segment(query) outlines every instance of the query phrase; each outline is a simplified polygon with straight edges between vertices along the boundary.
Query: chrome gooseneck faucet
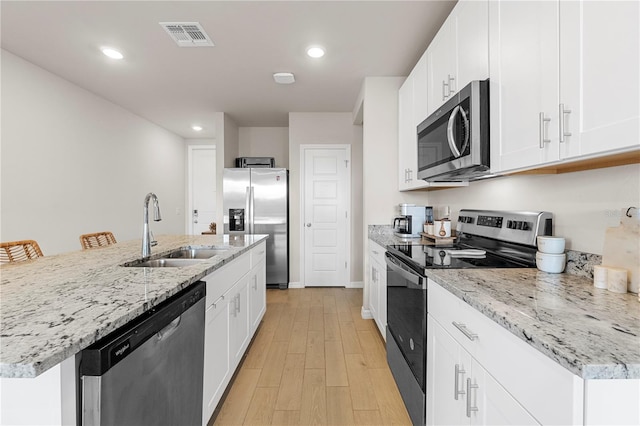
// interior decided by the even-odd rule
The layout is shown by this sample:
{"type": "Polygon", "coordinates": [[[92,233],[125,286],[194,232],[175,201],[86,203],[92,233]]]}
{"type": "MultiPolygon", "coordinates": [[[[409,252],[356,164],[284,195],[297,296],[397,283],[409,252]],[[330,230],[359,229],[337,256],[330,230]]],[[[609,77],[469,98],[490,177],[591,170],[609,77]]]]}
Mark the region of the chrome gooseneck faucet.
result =
{"type": "Polygon", "coordinates": [[[151,233],[149,226],[149,201],[153,198],[154,216],[154,221],[160,221],[161,219],[160,211],[157,196],[153,193],[148,193],[144,199],[143,208],[143,227],[142,250],[142,257],[144,258],[150,256],[151,252],[151,246],[155,246],[157,243],[157,241],[152,241],[151,233]]]}

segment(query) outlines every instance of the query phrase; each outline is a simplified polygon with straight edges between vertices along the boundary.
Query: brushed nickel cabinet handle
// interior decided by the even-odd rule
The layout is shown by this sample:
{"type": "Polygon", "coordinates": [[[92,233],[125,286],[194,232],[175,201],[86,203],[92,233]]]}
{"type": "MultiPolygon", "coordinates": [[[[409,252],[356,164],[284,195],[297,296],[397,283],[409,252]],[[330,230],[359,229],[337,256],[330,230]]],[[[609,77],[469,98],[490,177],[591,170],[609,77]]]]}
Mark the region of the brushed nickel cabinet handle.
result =
{"type": "Polygon", "coordinates": [[[472,406],[471,403],[471,390],[474,389],[478,389],[478,385],[476,384],[471,384],[471,379],[467,377],[466,384],[467,391],[466,410],[466,416],[471,419],[471,412],[475,412],[479,411],[477,406],[472,406]]]}
{"type": "Polygon", "coordinates": [[[539,115],[539,133],[540,143],[539,148],[543,149],[545,145],[543,144],[548,143],[552,142],[551,141],[550,139],[546,139],[545,136],[545,124],[546,122],[550,122],[552,120],[549,118],[545,118],[544,116],[544,112],[540,112],[539,115]]]}
{"type": "Polygon", "coordinates": [[[559,104],[559,140],[560,144],[565,142],[565,137],[571,136],[573,135],[569,132],[565,132],[565,116],[571,113],[571,110],[565,109],[563,103],[559,104]]]}
{"type": "Polygon", "coordinates": [[[454,322],[451,323],[468,338],[472,341],[476,340],[478,337],[478,335],[474,333],[467,328],[465,324],[461,323],[454,322]]]}
{"type": "Polygon", "coordinates": [[[464,375],[466,372],[464,369],[459,367],[459,364],[456,364],[455,367],[454,388],[454,400],[458,400],[460,395],[465,395],[465,391],[463,390],[459,390],[459,382],[458,378],[460,374],[464,375]]]}

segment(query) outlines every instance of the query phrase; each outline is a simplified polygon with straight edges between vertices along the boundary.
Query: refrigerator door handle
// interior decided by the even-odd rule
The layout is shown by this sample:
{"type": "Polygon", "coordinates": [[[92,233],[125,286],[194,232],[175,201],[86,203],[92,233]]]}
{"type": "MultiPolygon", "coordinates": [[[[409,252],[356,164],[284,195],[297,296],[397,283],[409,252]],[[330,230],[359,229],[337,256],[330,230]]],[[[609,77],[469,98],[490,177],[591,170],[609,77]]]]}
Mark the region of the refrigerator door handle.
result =
{"type": "Polygon", "coordinates": [[[243,229],[244,229],[243,233],[251,233],[251,209],[252,205],[251,200],[251,187],[247,186],[246,188],[245,205],[245,210],[244,221],[245,221],[243,229]]]}
{"type": "Polygon", "coordinates": [[[254,214],[254,188],[252,185],[250,188],[250,206],[249,227],[249,232],[250,234],[254,234],[254,219],[255,221],[254,214]]]}

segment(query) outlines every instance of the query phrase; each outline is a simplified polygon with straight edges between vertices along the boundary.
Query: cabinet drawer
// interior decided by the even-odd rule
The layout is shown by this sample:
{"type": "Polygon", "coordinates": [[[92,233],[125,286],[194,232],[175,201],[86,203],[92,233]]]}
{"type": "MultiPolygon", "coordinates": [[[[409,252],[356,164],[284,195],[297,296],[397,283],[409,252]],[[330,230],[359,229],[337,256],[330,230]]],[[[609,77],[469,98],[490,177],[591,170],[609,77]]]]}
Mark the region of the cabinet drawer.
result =
{"type": "Polygon", "coordinates": [[[369,240],[369,255],[377,261],[381,265],[386,265],[385,261],[385,257],[386,249],[372,240],[369,240]]]}
{"type": "Polygon", "coordinates": [[[219,269],[202,279],[206,282],[206,306],[208,307],[217,299],[228,290],[244,275],[250,270],[251,257],[249,251],[237,258],[231,260],[228,264],[223,266],[219,269]]]}
{"type": "Polygon", "coordinates": [[[582,423],[583,391],[583,380],[520,339],[431,280],[428,282],[428,312],[521,404],[542,424],[569,424],[582,423]]]}
{"type": "Polygon", "coordinates": [[[250,266],[252,268],[266,259],[266,243],[262,242],[256,246],[252,248],[250,252],[251,258],[250,266]]]}

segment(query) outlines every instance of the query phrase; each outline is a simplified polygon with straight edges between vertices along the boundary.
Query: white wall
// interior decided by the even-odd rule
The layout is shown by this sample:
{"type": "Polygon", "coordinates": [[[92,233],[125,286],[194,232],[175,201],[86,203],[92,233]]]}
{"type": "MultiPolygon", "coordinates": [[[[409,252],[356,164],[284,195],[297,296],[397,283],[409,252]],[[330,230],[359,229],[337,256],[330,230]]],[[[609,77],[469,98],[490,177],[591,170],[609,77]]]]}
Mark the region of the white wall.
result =
{"type": "Polygon", "coordinates": [[[640,205],[640,164],[629,165],[555,175],[517,175],[470,183],[470,187],[435,191],[424,194],[424,202],[440,208],[447,205],[451,206],[453,218],[457,218],[458,211],[462,208],[521,210],[539,210],[552,212],[554,216],[554,234],[567,238],[567,249],[602,255],[605,231],[607,227],[618,226],[621,209],[640,205]]]}
{"type": "Polygon", "coordinates": [[[351,192],[352,196],[351,205],[352,212],[351,219],[351,282],[362,282],[362,250],[360,242],[363,238],[361,225],[362,211],[362,204],[360,196],[362,185],[362,130],[360,126],[353,125],[351,113],[289,113],[289,149],[290,225],[290,282],[300,282],[300,232],[301,226],[300,213],[300,144],[351,144],[351,192]]]}
{"type": "Polygon", "coordinates": [[[142,203],[147,192],[156,192],[164,219],[150,226],[155,234],[184,234],[185,176],[185,152],[183,139],[157,126],[2,49],[1,80],[2,136],[1,155],[1,213],[0,240],[37,239],[45,255],[80,249],[79,234],[111,230],[118,241],[142,238],[142,203]]]}
{"type": "Polygon", "coordinates": [[[288,127],[239,127],[239,156],[244,157],[274,157],[276,167],[285,168],[289,169],[289,131],[288,127]]]}

